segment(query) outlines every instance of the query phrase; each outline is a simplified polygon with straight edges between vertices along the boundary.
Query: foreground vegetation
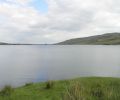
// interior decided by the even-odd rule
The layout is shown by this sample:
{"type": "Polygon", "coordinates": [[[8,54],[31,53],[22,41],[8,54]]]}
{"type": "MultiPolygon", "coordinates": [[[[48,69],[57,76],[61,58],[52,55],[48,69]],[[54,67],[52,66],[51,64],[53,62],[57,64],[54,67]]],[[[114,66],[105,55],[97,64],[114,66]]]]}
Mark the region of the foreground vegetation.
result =
{"type": "Polygon", "coordinates": [[[93,77],[91,78],[80,78],[71,80],[55,81],[50,81],[42,83],[27,83],[25,86],[13,89],[12,87],[8,86],[6,86],[1,90],[0,95],[0,100],[120,100],[120,79],[118,78],[107,78],[93,77]]]}

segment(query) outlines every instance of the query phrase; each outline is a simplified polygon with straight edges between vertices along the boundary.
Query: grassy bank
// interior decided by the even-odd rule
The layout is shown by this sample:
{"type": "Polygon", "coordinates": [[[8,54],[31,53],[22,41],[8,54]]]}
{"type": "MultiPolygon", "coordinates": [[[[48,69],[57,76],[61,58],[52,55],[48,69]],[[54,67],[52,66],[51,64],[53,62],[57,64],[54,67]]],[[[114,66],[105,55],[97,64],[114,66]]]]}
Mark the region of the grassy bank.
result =
{"type": "Polygon", "coordinates": [[[120,79],[118,78],[103,78],[94,77],[90,78],[80,78],[71,80],[57,81],[51,82],[51,81],[43,83],[34,83],[36,84],[30,83],[25,85],[25,86],[17,88],[14,89],[9,86],[7,86],[3,89],[1,90],[0,95],[0,100],[120,100],[120,79]]]}

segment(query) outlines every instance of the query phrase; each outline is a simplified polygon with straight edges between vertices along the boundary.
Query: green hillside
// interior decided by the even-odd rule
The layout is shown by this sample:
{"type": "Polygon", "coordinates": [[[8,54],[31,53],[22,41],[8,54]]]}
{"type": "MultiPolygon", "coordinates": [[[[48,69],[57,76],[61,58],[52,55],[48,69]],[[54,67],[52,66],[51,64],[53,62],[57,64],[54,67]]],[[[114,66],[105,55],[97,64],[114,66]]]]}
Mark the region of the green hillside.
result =
{"type": "Polygon", "coordinates": [[[120,33],[108,33],[106,34],[93,36],[89,37],[82,38],[78,38],[67,40],[56,44],[63,45],[119,45],[120,43],[120,33]]]}

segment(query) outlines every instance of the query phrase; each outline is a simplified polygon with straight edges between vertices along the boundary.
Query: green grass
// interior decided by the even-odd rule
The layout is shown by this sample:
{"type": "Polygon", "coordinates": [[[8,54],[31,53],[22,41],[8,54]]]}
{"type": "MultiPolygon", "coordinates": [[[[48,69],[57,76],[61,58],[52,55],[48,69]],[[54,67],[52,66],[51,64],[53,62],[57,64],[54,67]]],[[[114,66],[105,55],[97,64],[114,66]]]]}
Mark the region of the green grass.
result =
{"type": "MultiPolygon", "coordinates": [[[[23,86],[24,87],[15,88],[14,91],[11,91],[13,89],[10,87],[5,91],[10,90],[10,94],[11,95],[0,95],[0,100],[120,100],[120,79],[118,78],[107,78],[93,77],[87,78],[80,78],[71,80],[55,81],[53,82],[52,80],[52,86],[51,84],[51,80],[50,82],[36,83],[23,86]],[[50,85],[50,87],[46,88],[47,85],[50,85]]],[[[2,92],[4,89],[0,91],[2,92]]]]}

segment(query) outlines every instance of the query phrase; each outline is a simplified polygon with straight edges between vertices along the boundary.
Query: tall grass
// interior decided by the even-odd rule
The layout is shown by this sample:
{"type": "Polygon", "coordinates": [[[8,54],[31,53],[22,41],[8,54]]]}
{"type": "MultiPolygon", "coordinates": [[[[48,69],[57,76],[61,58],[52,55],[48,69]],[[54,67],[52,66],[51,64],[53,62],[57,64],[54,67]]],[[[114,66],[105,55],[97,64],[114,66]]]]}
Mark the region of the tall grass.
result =
{"type": "Polygon", "coordinates": [[[79,81],[74,81],[76,82],[71,82],[69,87],[66,90],[62,97],[62,100],[120,100],[120,83],[116,82],[111,82],[107,83],[103,81],[98,81],[90,82],[86,81],[84,85],[83,83],[79,81]]]}
{"type": "Polygon", "coordinates": [[[79,83],[81,82],[73,82],[75,83],[71,83],[69,87],[70,88],[67,88],[65,93],[62,98],[64,100],[85,100],[85,98],[84,94],[85,96],[84,91],[84,87],[79,83]]]}

